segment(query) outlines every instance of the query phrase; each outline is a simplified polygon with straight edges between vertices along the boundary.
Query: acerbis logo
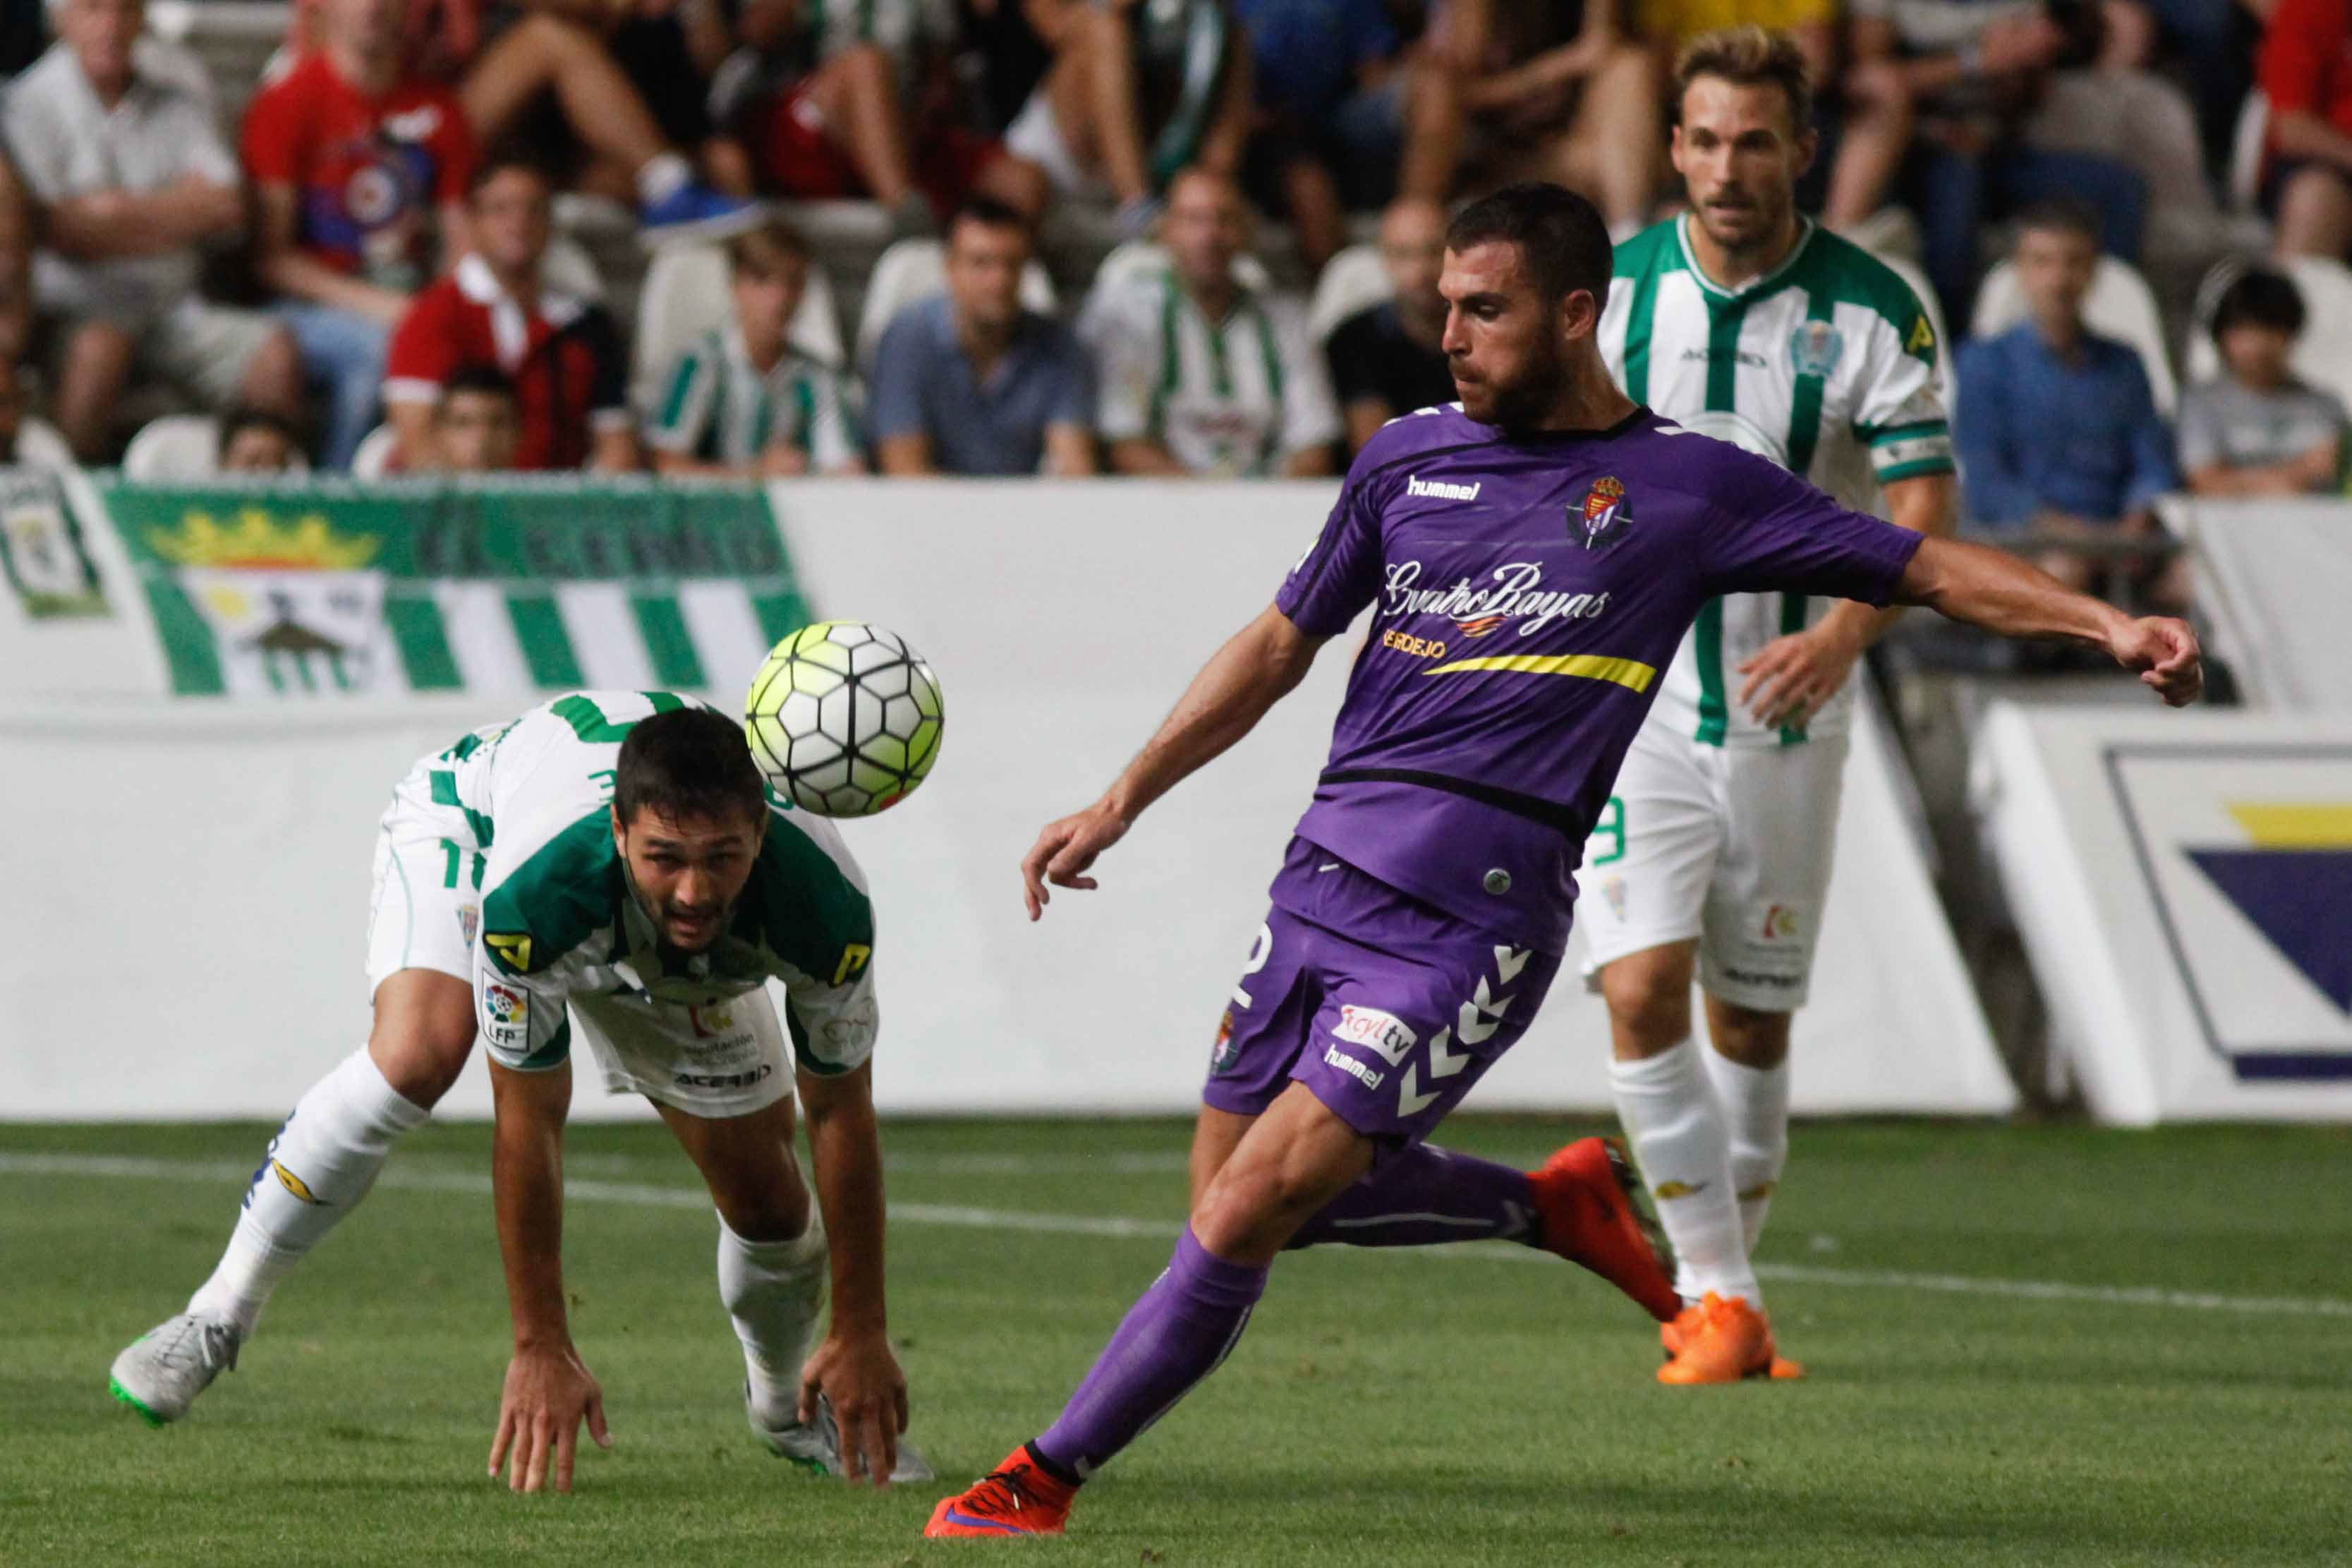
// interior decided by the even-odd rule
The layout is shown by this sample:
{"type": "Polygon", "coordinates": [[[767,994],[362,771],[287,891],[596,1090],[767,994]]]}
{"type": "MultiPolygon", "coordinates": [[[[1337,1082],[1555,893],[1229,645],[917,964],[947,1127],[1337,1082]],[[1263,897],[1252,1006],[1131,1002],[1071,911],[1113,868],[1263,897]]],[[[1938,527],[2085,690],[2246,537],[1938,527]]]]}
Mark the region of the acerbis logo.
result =
{"type": "Polygon", "coordinates": [[[1408,476],[1408,496],[1461,501],[1475,500],[1481,489],[1483,482],[1461,484],[1440,481],[1422,481],[1416,476],[1408,476]]]}

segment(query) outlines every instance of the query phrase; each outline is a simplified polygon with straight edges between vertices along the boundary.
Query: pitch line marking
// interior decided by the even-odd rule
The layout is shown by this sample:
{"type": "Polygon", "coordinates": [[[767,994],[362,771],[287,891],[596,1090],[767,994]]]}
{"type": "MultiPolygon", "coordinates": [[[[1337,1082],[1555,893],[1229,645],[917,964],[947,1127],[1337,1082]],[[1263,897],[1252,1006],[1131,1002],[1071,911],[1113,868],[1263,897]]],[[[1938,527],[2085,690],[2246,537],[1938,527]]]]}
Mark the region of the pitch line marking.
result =
{"type": "MultiPolygon", "coordinates": [[[[1764,1263],[1756,1266],[1759,1278],[1797,1283],[2238,1313],[2352,1319],[2352,1300],[2323,1297],[2246,1297],[2146,1286],[2102,1286],[2060,1281],[1764,1263]]],[[[892,1202],[889,1218],[906,1224],[1169,1241],[1181,1228],[1170,1221],[996,1209],[967,1206],[892,1202]]],[[[253,1174],[239,1161],[176,1161],[122,1156],[0,1152],[0,1175],[181,1181],[245,1181],[253,1174]]],[[[706,1192],[678,1186],[590,1179],[566,1182],[567,1196],[581,1201],[708,1211],[711,1203],[706,1192]]],[[[489,1197],[492,1184],[483,1176],[393,1167],[383,1171],[379,1186],[489,1197]]],[[[1505,1241],[1450,1245],[1443,1253],[1428,1248],[1387,1249],[1452,1260],[1549,1262],[1549,1256],[1505,1241]]]]}

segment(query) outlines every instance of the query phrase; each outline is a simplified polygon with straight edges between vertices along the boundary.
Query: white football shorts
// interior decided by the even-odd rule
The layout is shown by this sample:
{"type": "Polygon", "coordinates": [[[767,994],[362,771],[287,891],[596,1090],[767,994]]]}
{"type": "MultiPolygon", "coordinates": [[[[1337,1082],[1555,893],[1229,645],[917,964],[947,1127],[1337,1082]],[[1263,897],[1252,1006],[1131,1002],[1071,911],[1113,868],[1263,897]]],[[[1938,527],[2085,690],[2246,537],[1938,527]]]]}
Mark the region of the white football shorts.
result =
{"type": "Polygon", "coordinates": [[[750,1114],[790,1095],[793,1083],[791,1053],[771,995],[764,988],[699,1007],[662,1001],[636,993],[574,997],[570,1007],[574,1040],[585,1039],[610,1094],[636,1093],[704,1119],[722,1119],[750,1114]]]}
{"type": "MultiPolygon", "coordinates": [[[[374,859],[373,896],[367,942],[367,973],[371,995],[391,975],[407,967],[446,973],[472,987],[487,846],[478,841],[473,825],[446,783],[435,798],[436,758],[423,758],[401,781],[381,822],[374,859]]],[[[445,763],[436,770],[442,779],[453,777],[445,763]]]]}
{"type": "Polygon", "coordinates": [[[1639,733],[1584,853],[1576,914],[1588,947],[1583,970],[1589,988],[1599,990],[1599,970],[1616,958],[1696,937],[1699,979],[1707,992],[1727,1002],[1761,1011],[1793,1011],[1804,1003],[1831,869],[1848,740],[1842,734],[1782,747],[1717,747],[1663,733],[1653,725],[1639,733]]]}

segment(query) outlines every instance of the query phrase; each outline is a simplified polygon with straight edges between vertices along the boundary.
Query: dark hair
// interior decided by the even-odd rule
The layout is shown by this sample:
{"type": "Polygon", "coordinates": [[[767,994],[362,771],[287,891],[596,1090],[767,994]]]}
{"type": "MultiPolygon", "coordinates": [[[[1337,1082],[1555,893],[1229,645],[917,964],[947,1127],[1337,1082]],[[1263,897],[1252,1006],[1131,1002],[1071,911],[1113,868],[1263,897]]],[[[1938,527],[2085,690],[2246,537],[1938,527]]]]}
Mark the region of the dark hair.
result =
{"type": "Polygon", "coordinates": [[[746,271],[765,276],[775,272],[787,258],[796,258],[806,264],[812,255],[807,241],[798,230],[782,219],[771,217],[751,229],[730,238],[724,246],[731,277],[741,277],[746,271]]]}
{"type": "Polygon", "coordinates": [[[219,428],[218,447],[225,453],[238,434],[247,429],[261,429],[278,434],[297,454],[302,450],[303,441],[299,431],[291,420],[271,410],[241,405],[232,409],[222,417],[219,428]]]}
{"type": "Polygon", "coordinates": [[[2231,327],[2249,325],[2272,329],[2292,337],[2301,333],[2306,319],[2305,303],[2294,283],[2285,275],[2263,267],[2250,268],[2227,287],[2216,303],[2210,327],[2216,342],[2231,327]]]}
{"type": "Polygon", "coordinates": [[[2053,196],[2032,202],[2015,215],[2015,230],[2020,236],[2028,232],[2063,233],[2089,239],[2095,248],[2103,236],[2097,214],[2081,200],[2068,196],[2053,196]]]}
{"type": "Polygon", "coordinates": [[[1612,271],[1612,248],[1605,222],[1591,202],[1557,184],[1535,182],[1509,185],[1471,204],[1452,221],[1446,238],[1447,248],[1458,252],[1481,244],[1496,242],[1516,245],[1542,297],[1555,303],[1580,290],[1590,292],[1597,302],[1605,300],[1612,271]]]}
{"type": "Polygon", "coordinates": [[[1025,237],[1033,237],[1034,225],[1029,215],[1009,203],[985,193],[975,193],[966,196],[955,208],[950,217],[947,232],[950,240],[957,227],[968,223],[989,228],[1019,230],[1025,237]]]}
{"type": "Polygon", "coordinates": [[[740,724],[710,709],[690,706],[656,714],[633,725],[623,742],[616,765],[613,810],[625,826],[634,821],[640,810],[648,808],[671,820],[744,815],[764,827],[768,802],[765,786],[740,724]]]}
{"type": "Polygon", "coordinates": [[[475,166],[467,181],[466,194],[469,203],[493,180],[503,173],[520,171],[528,174],[551,193],[557,188],[557,182],[548,163],[527,147],[512,143],[501,143],[492,147],[475,166]]]}
{"type": "Polygon", "coordinates": [[[460,393],[467,393],[498,396],[512,403],[520,402],[513,380],[497,366],[480,361],[468,361],[461,364],[446,377],[442,384],[441,394],[444,399],[460,393]]]}
{"type": "Polygon", "coordinates": [[[1684,100],[1693,81],[1710,77],[1738,86],[1775,85],[1780,88],[1788,102],[1794,133],[1801,138],[1811,129],[1813,90],[1804,53],[1790,35],[1769,32],[1753,24],[1708,32],[1693,39],[1682,51],[1675,64],[1671,116],[1673,122],[1680,125],[1684,100]]]}

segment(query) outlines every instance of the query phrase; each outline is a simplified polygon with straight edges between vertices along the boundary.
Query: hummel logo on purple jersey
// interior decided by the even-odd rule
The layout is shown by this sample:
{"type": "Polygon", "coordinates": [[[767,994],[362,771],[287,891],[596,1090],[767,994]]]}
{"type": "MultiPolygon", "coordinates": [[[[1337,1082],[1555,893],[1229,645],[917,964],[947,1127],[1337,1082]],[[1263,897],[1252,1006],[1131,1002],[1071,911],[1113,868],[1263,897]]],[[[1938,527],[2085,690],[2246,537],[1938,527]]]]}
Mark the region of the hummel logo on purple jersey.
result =
{"type": "Polygon", "coordinates": [[[1415,476],[1407,476],[1408,496],[1463,501],[1475,500],[1482,487],[1482,482],[1462,484],[1441,481],[1423,481],[1415,476]]]}

